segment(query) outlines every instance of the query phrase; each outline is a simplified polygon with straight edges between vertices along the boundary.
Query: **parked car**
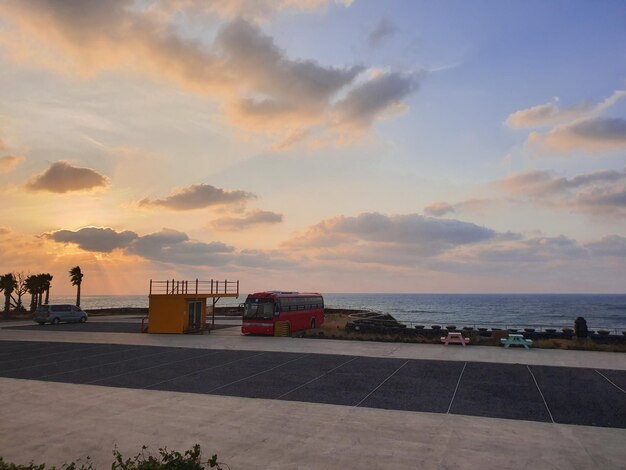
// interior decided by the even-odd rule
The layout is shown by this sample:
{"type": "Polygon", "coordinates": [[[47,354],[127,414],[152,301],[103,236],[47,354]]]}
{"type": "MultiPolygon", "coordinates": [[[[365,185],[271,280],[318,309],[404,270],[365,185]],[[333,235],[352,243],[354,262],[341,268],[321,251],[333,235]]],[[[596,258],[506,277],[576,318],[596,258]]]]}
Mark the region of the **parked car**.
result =
{"type": "Polygon", "coordinates": [[[87,321],[88,317],[87,313],[82,310],[78,307],[74,305],[64,304],[60,304],[52,305],[45,304],[38,307],[35,312],[33,320],[41,325],[46,323],[57,324],[61,322],[78,322],[83,323],[87,321]]]}

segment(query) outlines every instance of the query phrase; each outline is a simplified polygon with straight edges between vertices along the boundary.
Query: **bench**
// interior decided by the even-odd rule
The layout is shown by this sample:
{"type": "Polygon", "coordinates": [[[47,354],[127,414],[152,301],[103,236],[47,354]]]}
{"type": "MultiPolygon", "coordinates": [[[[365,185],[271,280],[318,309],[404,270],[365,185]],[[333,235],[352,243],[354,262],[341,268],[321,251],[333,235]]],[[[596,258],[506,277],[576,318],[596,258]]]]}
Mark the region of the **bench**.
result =
{"type": "Polygon", "coordinates": [[[502,345],[506,348],[510,346],[522,346],[526,349],[533,345],[533,341],[529,339],[525,339],[522,334],[509,334],[508,338],[502,338],[500,341],[502,345]]]}

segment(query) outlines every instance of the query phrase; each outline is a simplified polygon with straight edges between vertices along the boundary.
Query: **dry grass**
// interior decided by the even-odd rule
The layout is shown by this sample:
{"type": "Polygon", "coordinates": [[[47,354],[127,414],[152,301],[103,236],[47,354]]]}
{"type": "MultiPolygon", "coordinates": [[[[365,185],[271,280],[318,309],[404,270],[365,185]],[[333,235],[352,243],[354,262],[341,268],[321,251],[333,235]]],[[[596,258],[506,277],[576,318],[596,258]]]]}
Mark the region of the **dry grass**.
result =
{"type": "Polygon", "coordinates": [[[339,330],[345,330],[346,325],[349,319],[349,314],[345,313],[331,313],[325,312],[324,323],[320,330],[326,332],[324,333],[330,334],[339,330]]]}
{"type": "Polygon", "coordinates": [[[626,352],[626,344],[603,344],[595,342],[590,339],[584,339],[580,340],[576,339],[569,340],[563,339],[541,339],[534,342],[533,347],[548,349],[580,350],[616,352],[626,352]]]}
{"type": "MultiPolygon", "coordinates": [[[[309,336],[324,338],[364,341],[441,344],[439,336],[429,337],[420,335],[412,336],[399,334],[367,333],[355,331],[346,331],[346,325],[349,320],[349,314],[342,311],[336,313],[326,312],[324,325],[316,330],[315,334],[309,336]]],[[[540,339],[533,342],[533,347],[547,349],[583,350],[615,352],[626,352],[626,344],[600,344],[592,340],[562,339],[540,339]]],[[[475,332],[469,334],[470,344],[501,347],[500,339],[508,336],[508,331],[495,331],[488,337],[484,337],[475,332]]]]}

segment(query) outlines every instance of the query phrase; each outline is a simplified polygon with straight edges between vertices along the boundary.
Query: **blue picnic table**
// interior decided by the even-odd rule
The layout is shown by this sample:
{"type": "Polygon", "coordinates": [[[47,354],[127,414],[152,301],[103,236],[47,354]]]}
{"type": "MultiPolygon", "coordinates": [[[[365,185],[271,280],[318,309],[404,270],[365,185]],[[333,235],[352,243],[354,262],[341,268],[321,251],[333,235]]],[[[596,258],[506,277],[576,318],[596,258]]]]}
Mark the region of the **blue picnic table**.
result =
{"type": "Polygon", "coordinates": [[[529,339],[525,339],[522,334],[509,334],[508,338],[503,338],[499,341],[503,344],[505,348],[507,348],[512,345],[522,346],[527,349],[532,345],[533,341],[529,339]]]}

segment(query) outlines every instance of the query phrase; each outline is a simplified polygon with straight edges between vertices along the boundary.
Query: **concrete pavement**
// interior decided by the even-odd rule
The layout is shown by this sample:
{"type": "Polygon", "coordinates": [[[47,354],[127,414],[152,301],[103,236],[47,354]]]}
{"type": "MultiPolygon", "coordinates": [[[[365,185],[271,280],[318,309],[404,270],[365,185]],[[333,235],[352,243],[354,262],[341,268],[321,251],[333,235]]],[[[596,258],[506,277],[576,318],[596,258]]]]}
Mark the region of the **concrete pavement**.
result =
{"type": "MultiPolygon", "coordinates": [[[[487,467],[516,468],[527,466],[558,469],[619,468],[626,462],[626,430],[502,419],[388,410],[151,390],[140,390],[3,378],[0,382],[0,394],[8,398],[0,409],[0,456],[18,463],[43,462],[56,465],[89,454],[100,468],[107,468],[112,460],[111,450],[116,445],[127,457],[135,454],[144,443],[156,451],[161,446],[182,451],[200,442],[207,458],[214,453],[232,469],[251,468],[483,468],[487,467]]],[[[119,333],[83,333],[0,329],[0,340],[126,344],[218,349],[336,354],[394,358],[494,362],[626,370],[626,354],[552,350],[505,350],[495,347],[472,347],[283,338],[241,337],[236,328],[215,331],[211,334],[186,336],[119,333]]]]}
{"type": "Polygon", "coordinates": [[[99,468],[107,468],[112,461],[111,451],[116,445],[125,456],[135,455],[145,443],[155,452],[160,447],[183,450],[200,443],[207,459],[213,452],[232,469],[355,469],[359,468],[410,469],[460,469],[511,468],[564,469],[621,468],[626,460],[626,430],[565,425],[441,414],[419,413],[243,398],[41,382],[15,379],[0,379],[0,395],[14,398],[0,407],[1,454],[5,459],[23,463],[30,461],[58,464],[89,455],[99,468]]]}
{"type": "MultiPolygon", "coordinates": [[[[46,326],[39,329],[26,331],[8,328],[4,324],[0,329],[0,340],[31,341],[59,341],[64,342],[124,344],[215,349],[227,349],[286,352],[353,355],[358,356],[484,362],[626,370],[626,354],[605,352],[547,349],[520,349],[485,346],[470,346],[403,343],[387,343],[359,341],[242,336],[235,320],[219,320],[224,324],[231,324],[233,328],[225,328],[202,335],[155,335],[134,333],[80,332],[55,331],[53,326],[46,326]]],[[[33,322],[20,322],[12,325],[31,325],[33,322]]],[[[100,321],[100,317],[90,322],[100,321]]]]}

